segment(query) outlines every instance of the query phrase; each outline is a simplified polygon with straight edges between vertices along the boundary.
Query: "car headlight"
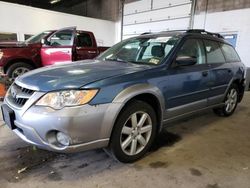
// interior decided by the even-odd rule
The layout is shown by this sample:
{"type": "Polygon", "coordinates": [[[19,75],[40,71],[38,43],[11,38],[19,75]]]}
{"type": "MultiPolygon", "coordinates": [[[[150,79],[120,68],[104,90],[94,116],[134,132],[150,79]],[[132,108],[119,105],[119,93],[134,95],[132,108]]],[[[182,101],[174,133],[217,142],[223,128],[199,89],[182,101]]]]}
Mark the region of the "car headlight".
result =
{"type": "Polygon", "coordinates": [[[70,107],[74,106],[83,105],[89,102],[94,98],[98,91],[97,89],[92,89],[90,90],[67,90],[63,91],[53,92],[48,93],[41,98],[36,104],[36,105],[41,106],[46,106],[50,107],[54,109],[61,109],[65,107],[70,107]]]}

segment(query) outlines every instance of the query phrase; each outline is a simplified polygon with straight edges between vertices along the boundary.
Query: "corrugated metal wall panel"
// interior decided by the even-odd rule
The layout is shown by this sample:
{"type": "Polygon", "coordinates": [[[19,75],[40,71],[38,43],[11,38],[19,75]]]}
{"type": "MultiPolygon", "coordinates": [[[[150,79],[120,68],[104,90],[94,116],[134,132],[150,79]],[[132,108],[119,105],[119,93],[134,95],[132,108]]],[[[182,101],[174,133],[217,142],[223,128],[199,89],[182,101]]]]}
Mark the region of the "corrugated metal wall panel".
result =
{"type": "Polygon", "coordinates": [[[159,21],[163,20],[179,18],[191,16],[190,15],[191,4],[185,4],[185,5],[168,8],[153,10],[145,12],[135,14],[124,16],[124,26],[132,24],[137,24],[149,22],[159,21]]]}
{"type": "Polygon", "coordinates": [[[161,8],[165,7],[169,7],[178,5],[190,3],[190,0],[173,0],[175,1],[171,0],[155,0],[157,1],[153,1],[153,9],[161,8]]]}
{"type": "Polygon", "coordinates": [[[151,0],[139,0],[141,1],[137,1],[132,3],[125,4],[124,11],[124,15],[132,14],[140,12],[145,11],[151,10],[151,0]]]}
{"type": "Polygon", "coordinates": [[[141,0],[133,3],[125,4],[124,8],[123,27],[123,39],[127,38],[130,36],[135,36],[145,32],[157,32],[167,30],[184,29],[188,29],[190,23],[192,4],[192,0],[141,0]]]}
{"type": "Polygon", "coordinates": [[[123,29],[124,34],[124,38],[128,38],[128,36],[137,35],[139,35],[146,32],[157,32],[169,30],[180,30],[185,28],[186,30],[189,26],[189,22],[190,18],[182,18],[180,19],[168,20],[164,21],[147,23],[124,26],[123,29]]]}

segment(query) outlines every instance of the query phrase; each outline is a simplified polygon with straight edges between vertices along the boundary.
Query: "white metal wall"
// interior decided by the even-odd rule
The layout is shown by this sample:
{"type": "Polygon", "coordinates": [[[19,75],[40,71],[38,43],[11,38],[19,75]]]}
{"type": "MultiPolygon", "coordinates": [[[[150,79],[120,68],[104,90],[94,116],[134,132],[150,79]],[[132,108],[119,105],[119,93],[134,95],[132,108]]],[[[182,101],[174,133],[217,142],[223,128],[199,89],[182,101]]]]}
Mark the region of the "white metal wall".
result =
{"type": "Polygon", "coordinates": [[[236,50],[237,50],[242,60],[245,64],[246,66],[250,68],[250,55],[249,51],[250,37],[249,33],[250,29],[250,8],[246,8],[248,9],[241,9],[221,12],[217,12],[205,14],[205,13],[197,15],[195,15],[194,24],[194,28],[197,29],[204,29],[208,31],[221,33],[222,34],[237,34],[236,50]]]}
{"type": "Polygon", "coordinates": [[[77,26],[77,29],[84,30],[88,30],[94,32],[97,39],[98,45],[102,45],[109,46],[113,45],[116,41],[116,23],[114,22],[91,18],[73,15],[57,12],[26,6],[11,3],[7,3],[0,1],[0,32],[8,32],[17,33],[19,42],[24,40],[24,34],[36,34],[45,30],[57,29],[65,27],[73,26],[77,26]]]}
{"type": "Polygon", "coordinates": [[[125,4],[124,8],[123,25],[123,39],[127,38],[141,34],[145,32],[157,32],[167,30],[173,30],[188,29],[190,24],[192,4],[192,0],[141,0],[131,3],[125,4]]]}

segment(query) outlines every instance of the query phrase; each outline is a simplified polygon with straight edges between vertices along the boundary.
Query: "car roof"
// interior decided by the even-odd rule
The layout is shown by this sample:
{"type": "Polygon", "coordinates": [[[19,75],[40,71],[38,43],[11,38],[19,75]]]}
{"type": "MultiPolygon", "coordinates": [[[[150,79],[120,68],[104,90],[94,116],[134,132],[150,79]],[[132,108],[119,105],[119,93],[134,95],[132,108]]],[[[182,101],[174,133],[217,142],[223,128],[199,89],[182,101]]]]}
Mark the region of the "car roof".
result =
{"type": "Polygon", "coordinates": [[[151,37],[158,37],[177,36],[181,37],[194,36],[203,39],[213,40],[231,45],[231,44],[226,41],[223,36],[218,33],[214,33],[203,30],[197,29],[198,30],[195,29],[191,30],[175,30],[165,31],[154,33],[149,33],[151,32],[141,34],[139,37],[140,38],[146,38],[150,36],[151,37]]]}

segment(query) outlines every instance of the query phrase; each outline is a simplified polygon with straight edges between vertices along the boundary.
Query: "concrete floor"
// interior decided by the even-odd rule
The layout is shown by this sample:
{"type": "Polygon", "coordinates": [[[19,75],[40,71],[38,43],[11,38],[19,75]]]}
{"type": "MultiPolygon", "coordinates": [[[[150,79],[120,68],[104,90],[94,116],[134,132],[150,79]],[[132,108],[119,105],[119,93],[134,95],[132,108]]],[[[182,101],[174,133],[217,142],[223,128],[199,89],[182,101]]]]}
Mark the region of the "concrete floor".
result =
{"type": "Polygon", "coordinates": [[[28,145],[22,141],[3,125],[0,128],[0,187],[5,188],[9,187],[14,188],[44,187],[49,188],[81,187],[110,188],[114,187],[125,188],[136,188],[140,187],[147,188],[157,187],[172,188],[250,188],[250,100],[250,91],[245,96],[243,101],[238,107],[234,115],[228,118],[217,117],[210,111],[202,115],[199,115],[177,123],[159,136],[150,153],[143,159],[133,164],[122,164],[111,159],[101,150],[96,150],[75,154],[65,155],[40,150],[28,145]]]}

